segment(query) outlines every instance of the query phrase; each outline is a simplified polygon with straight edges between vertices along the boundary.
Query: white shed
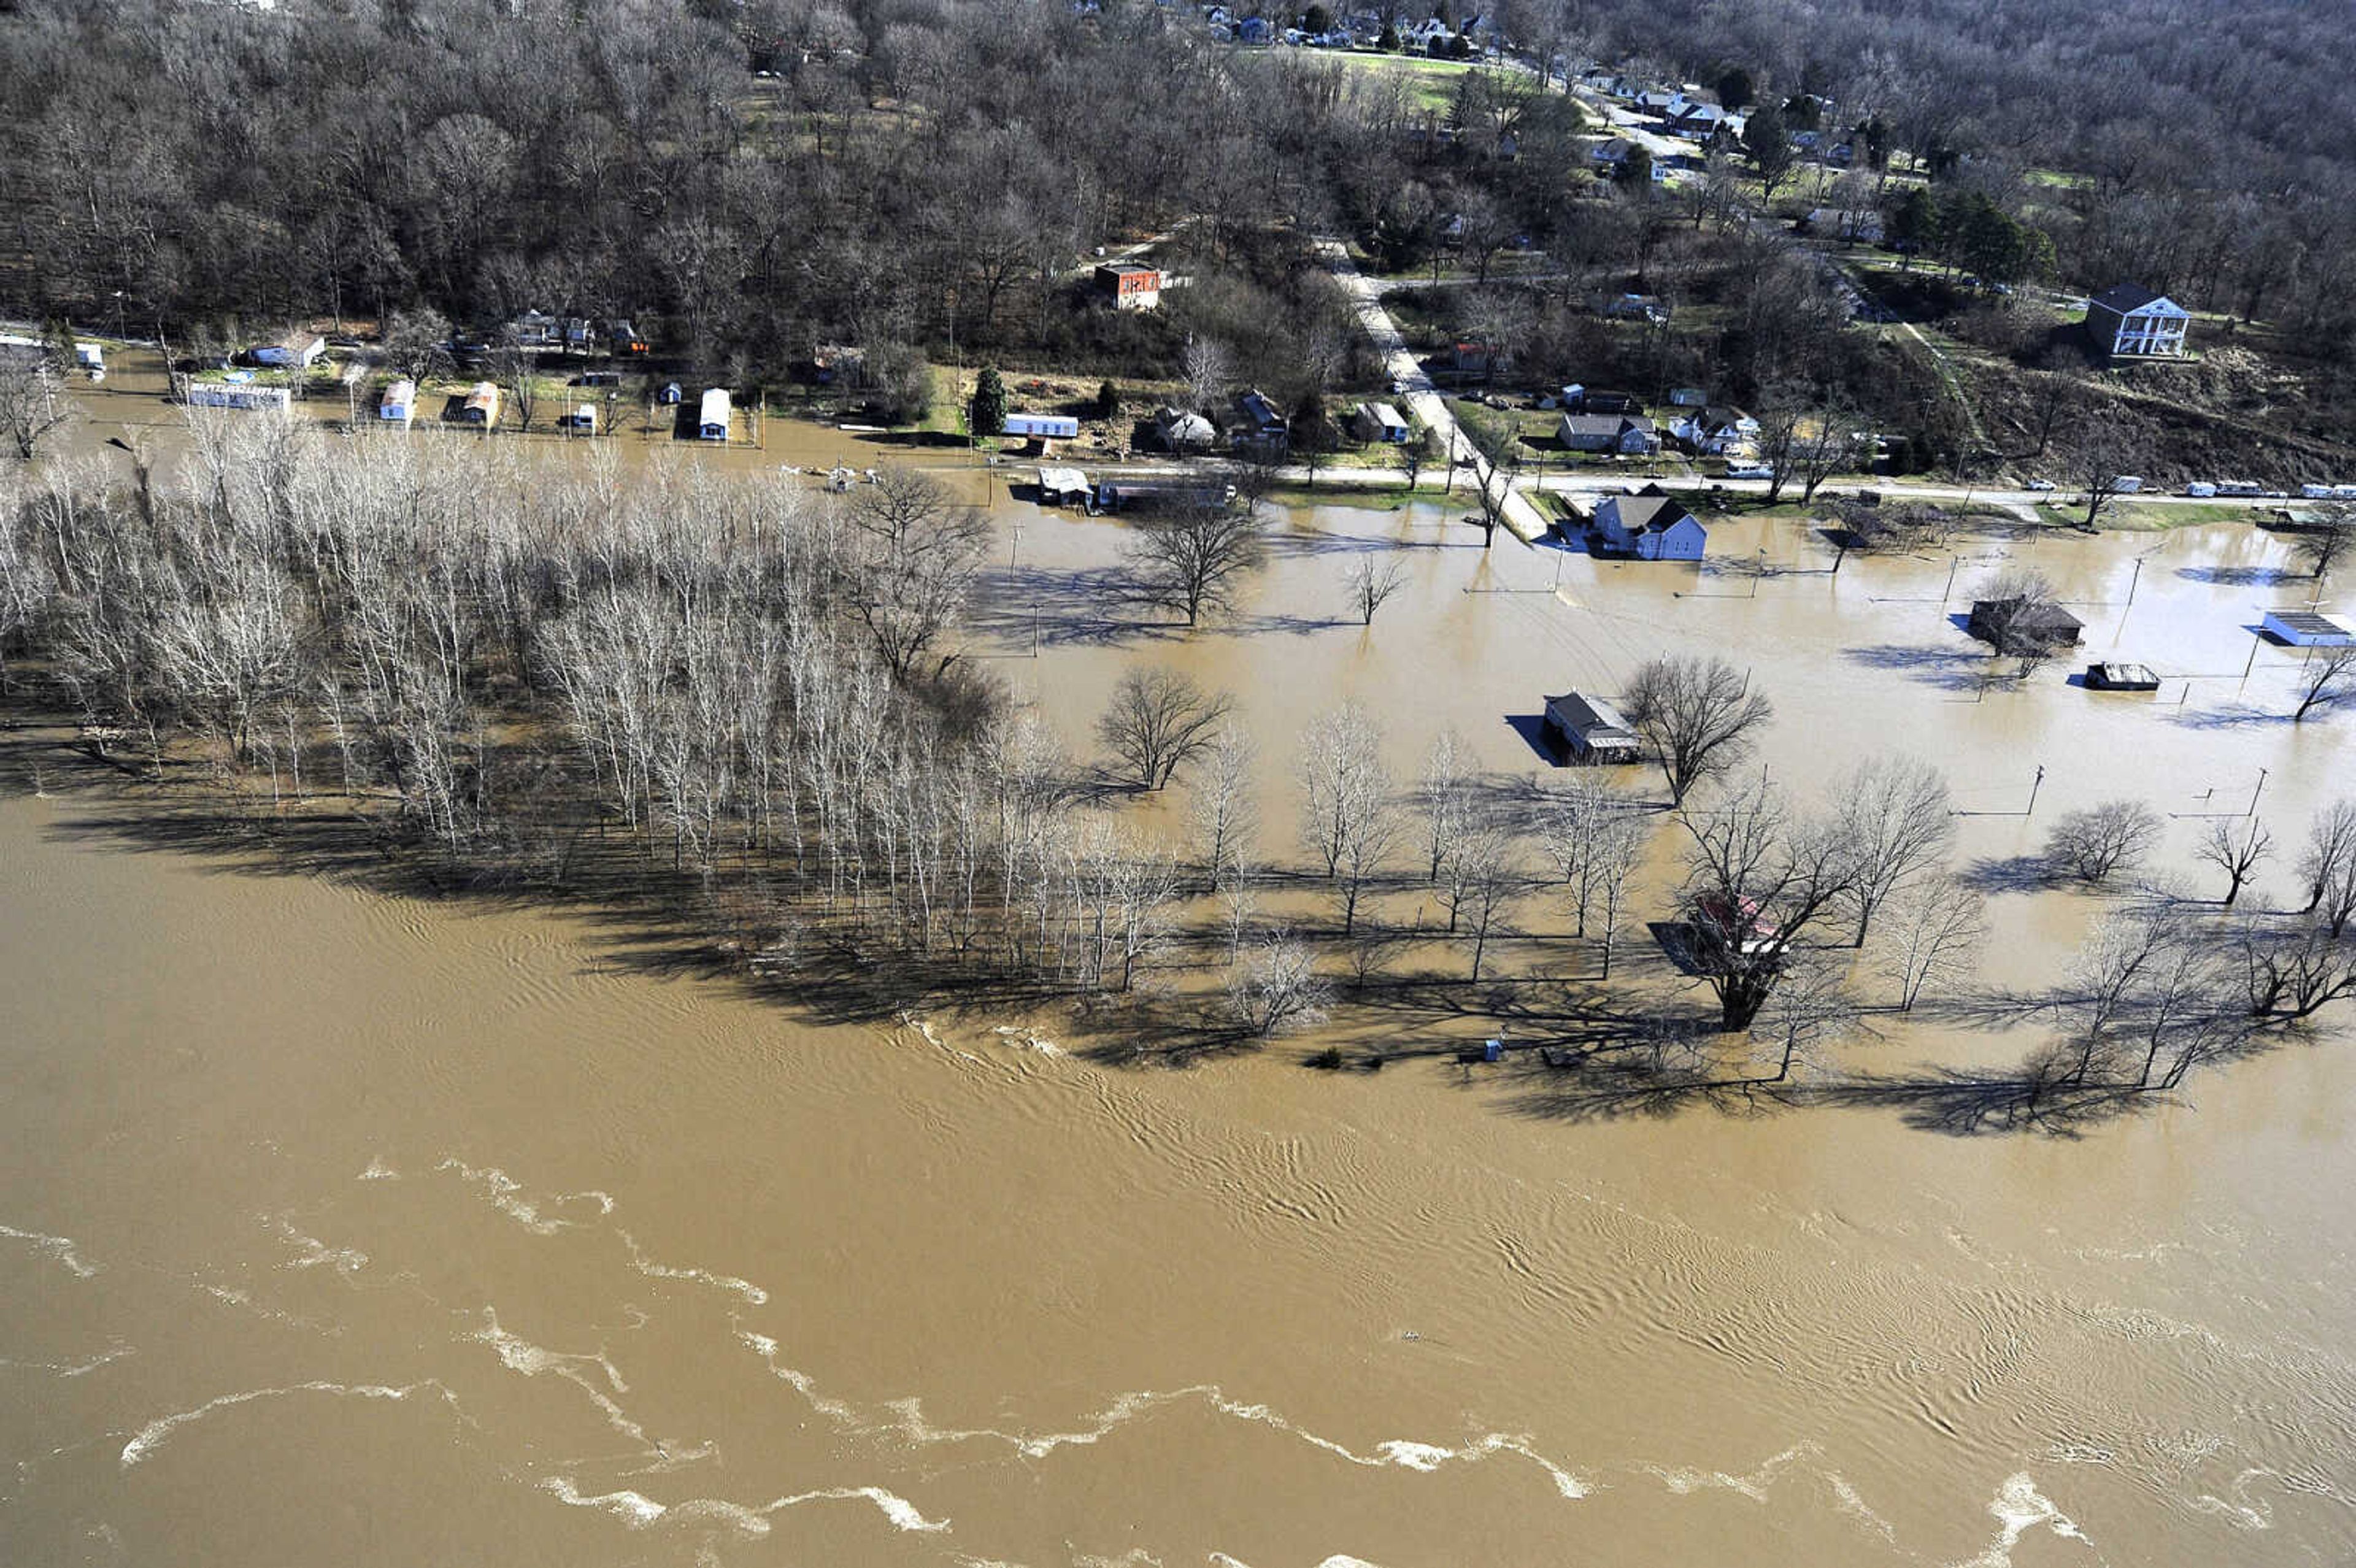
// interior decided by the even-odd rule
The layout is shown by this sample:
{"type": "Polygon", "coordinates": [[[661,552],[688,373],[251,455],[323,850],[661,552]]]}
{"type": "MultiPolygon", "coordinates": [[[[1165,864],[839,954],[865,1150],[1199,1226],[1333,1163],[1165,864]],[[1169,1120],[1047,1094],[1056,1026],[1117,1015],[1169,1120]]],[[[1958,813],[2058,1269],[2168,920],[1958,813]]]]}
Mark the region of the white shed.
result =
{"type": "Polygon", "coordinates": [[[698,433],[701,440],[724,442],[730,438],[732,420],[732,402],[730,393],[724,389],[709,389],[702,394],[700,411],[698,433]]]}

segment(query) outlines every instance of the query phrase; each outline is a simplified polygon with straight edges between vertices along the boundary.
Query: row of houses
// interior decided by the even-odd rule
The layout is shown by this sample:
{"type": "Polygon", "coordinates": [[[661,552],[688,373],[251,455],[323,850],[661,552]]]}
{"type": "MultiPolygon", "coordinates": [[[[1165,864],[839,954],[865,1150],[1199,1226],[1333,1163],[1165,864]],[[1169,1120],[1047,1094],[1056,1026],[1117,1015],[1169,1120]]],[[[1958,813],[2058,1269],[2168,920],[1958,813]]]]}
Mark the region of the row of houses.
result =
{"type": "Polygon", "coordinates": [[[602,339],[608,352],[618,357],[643,357],[650,352],[652,346],[627,317],[601,324],[586,316],[556,316],[533,308],[504,325],[505,336],[521,347],[557,349],[585,355],[602,339]]]}
{"type": "MultiPolygon", "coordinates": [[[[502,391],[495,382],[478,381],[469,388],[455,416],[459,423],[483,429],[496,427],[505,405],[502,391]]],[[[705,390],[698,405],[697,437],[702,441],[725,442],[732,436],[733,400],[727,389],[715,388],[705,390]]],[[[390,383],[380,396],[376,412],[379,425],[411,426],[417,413],[418,389],[413,379],[402,378],[390,383]]],[[[595,434],[600,427],[597,405],[584,401],[558,414],[555,427],[567,433],[595,434]]],[[[285,389],[238,388],[237,391],[275,391],[278,395],[276,401],[231,400],[195,395],[197,389],[210,390],[220,384],[194,383],[190,400],[229,407],[285,407],[285,389]]]]}

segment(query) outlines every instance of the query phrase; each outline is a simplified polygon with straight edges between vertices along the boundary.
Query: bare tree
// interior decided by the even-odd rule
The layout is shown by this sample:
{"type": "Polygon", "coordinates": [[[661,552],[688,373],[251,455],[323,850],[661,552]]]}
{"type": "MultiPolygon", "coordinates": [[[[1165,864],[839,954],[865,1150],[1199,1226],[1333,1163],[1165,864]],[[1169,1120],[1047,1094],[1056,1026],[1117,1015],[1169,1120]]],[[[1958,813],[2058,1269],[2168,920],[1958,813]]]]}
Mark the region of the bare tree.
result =
{"type": "Polygon", "coordinates": [[[1995,656],[2016,659],[2014,678],[2024,681],[2053,656],[2062,623],[2059,595],[2047,575],[2034,568],[2017,564],[2008,565],[1992,579],[1976,601],[1974,621],[1978,635],[1987,641],[1995,656]]]}
{"type": "Polygon", "coordinates": [[[1243,1027],[1256,1038],[1268,1039],[1295,1029],[1313,1026],[1326,1016],[1332,987],[1316,974],[1309,947],[1281,931],[1267,936],[1249,964],[1238,972],[1230,990],[1231,1006],[1243,1027]]]}
{"type": "Polygon", "coordinates": [[[1900,1011],[1911,1011],[1926,990],[1960,981],[1971,974],[1987,933],[1985,897],[1951,876],[1919,880],[1902,891],[1890,907],[1892,917],[1881,962],[1884,972],[1898,984],[1900,1011]]]}
{"type": "Polygon", "coordinates": [[[1141,593],[1149,602],[1183,613],[1188,627],[1197,626],[1206,613],[1229,607],[1245,576],[1262,558],[1262,529],[1253,509],[1209,500],[1184,506],[1167,515],[1141,519],[1125,551],[1140,581],[1141,593]]]}
{"type": "Polygon", "coordinates": [[[1722,1029],[1746,1030],[1780,982],[1789,956],[1804,936],[1846,896],[1856,874],[1856,860],[1835,823],[1794,820],[1780,793],[1763,777],[1748,783],[1706,816],[1682,816],[1679,820],[1688,835],[1682,905],[1687,920],[1688,951],[1694,965],[1719,1000],[1722,1029]]]}
{"type": "Polygon", "coordinates": [[[2234,946],[2245,979],[2248,1017],[2270,1022],[2288,1022],[2308,1018],[2333,1001],[2356,996],[2356,947],[2341,940],[2324,924],[2310,920],[2287,932],[2256,925],[2247,926],[2234,946]]]}
{"type": "Polygon", "coordinates": [[[2050,863],[2085,882],[2100,884],[2119,871],[2137,869],[2158,841],[2164,826],[2157,813],[2143,802],[2121,799],[2063,814],[2049,835],[2044,852],[2050,863]]]}
{"type": "Polygon", "coordinates": [[[1791,443],[1791,455],[1802,485],[1802,505],[1811,504],[1819,486],[1834,475],[1856,467],[1856,439],[1860,428],[1857,417],[1840,405],[1828,403],[1819,407],[1791,443]]]}
{"type": "Polygon", "coordinates": [[[1167,786],[1178,770],[1212,747],[1215,737],[1233,709],[1232,699],[1225,693],[1206,693],[1184,674],[1163,666],[1126,670],[1096,726],[1098,736],[1113,752],[1131,783],[1140,789],[1158,791],[1167,786]]]}
{"type": "Polygon", "coordinates": [[[1617,933],[1625,906],[1628,880],[1644,858],[1648,837],[1640,804],[1589,778],[1580,778],[1557,795],[1541,820],[1545,850],[1560,872],[1565,897],[1574,919],[1574,937],[1594,937],[1599,946],[1600,978],[1609,979],[1617,933]]]}
{"type": "Polygon", "coordinates": [[[2294,721],[2303,720],[2311,711],[2320,709],[2327,711],[2356,696],[2356,646],[2345,645],[2310,649],[2308,661],[2301,667],[2293,688],[2298,700],[2293,715],[2294,721]]]}
{"type": "Polygon", "coordinates": [[[1780,1083],[1789,1081],[1794,1067],[1814,1049],[1835,1041],[1854,1029],[1858,1009],[1847,988],[1844,968],[1814,953],[1784,962],[1776,986],[1750,1024],[1751,1033],[1775,1052],[1776,1069],[1772,1075],[1751,1081],[1780,1083]]]}
{"type": "Polygon", "coordinates": [[[1247,854],[1257,820],[1252,775],[1255,749],[1247,730],[1231,719],[1220,726],[1210,741],[1191,796],[1190,810],[1204,860],[1215,882],[1239,866],[1247,854]]]}
{"type": "Polygon", "coordinates": [[[1419,796],[1425,817],[1424,848],[1427,852],[1427,880],[1438,883],[1450,843],[1466,827],[1472,809],[1471,781],[1464,768],[1465,745],[1452,726],[1440,731],[1427,752],[1419,784],[1419,796]]]}
{"type": "Polygon", "coordinates": [[[0,432],[5,432],[19,462],[31,462],[40,441],[72,417],[73,405],[63,391],[64,371],[51,364],[48,356],[37,350],[0,346],[0,432]]]}
{"type": "Polygon", "coordinates": [[[1301,737],[1299,775],[1302,792],[1302,835],[1312,853],[1322,859],[1341,900],[1344,935],[1353,933],[1359,899],[1392,845],[1397,821],[1390,798],[1390,778],[1380,754],[1380,731],[1365,710],[1351,703],[1313,720],[1301,737]]]}
{"type": "Polygon", "coordinates": [[[1234,379],[1233,357],[1223,344],[1205,336],[1189,340],[1183,356],[1182,372],[1187,385],[1192,411],[1205,414],[1214,410],[1234,379]]]}
{"type": "Polygon", "coordinates": [[[894,678],[905,683],[913,676],[916,661],[927,653],[960,614],[990,538],[987,521],[974,507],[957,506],[937,481],[916,470],[893,466],[881,470],[874,483],[862,486],[845,511],[854,542],[846,592],[894,678]]]}
{"type": "Polygon", "coordinates": [[[1857,875],[1843,901],[1857,920],[1852,946],[1864,946],[1873,918],[1886,902],[1905,886],[1933,872],[1951,854],[1956,837],[1946,780],[1937,769],[1916,758],[1881,757],[1862,763],[1836,786],[1837,821],[1857,857],[1857,875]]]}
{"type": "Polygon", "coordinates": [[[1376,558],[1371,555],[1362,555],[1354,561],[1347,575],[1347,592],[1352,609],[1360,615],[1362,625],[1370,626],[1377,610],[1406,585],[1403,564],[1394,557],[1376,558]]]}
{"type": "Polygon", "coordinates": [[[2297,873],[2309,893],[2302,912],[2313,913],[2323,905],[2333,884],[2342,880],[2356,882],[2351,869],[2356,867],[2356,801],[2340,800],[2319,811],[2313,820],[2297,865],[2297,873]]]}
{"type": "Polygon", "coordinates": [[[2273,855],[2274,842],[2263,821],[2253,816],[2237,825],[2230,821],[2213,821],[2195,851],[2200,859],[2215,867],[2228,878],[2228,887],[2222,906],[2231,908],[2258,866],[2273,855]]]}
{"type": "Polygon", "coordinates": [[[1450,931],[1456,932],[1460,926],[1472,945],[1470,981],[1480,980],[1486,946],[1526,884],[1515,863],[1517,848],[1512,836],[1499,827],[1483,825],[1460,837],[1449,848],[1441,891],[1450,913],[1450,931]]]}
{"type": "Polygon", "coordinates": [[[2132,493],[2119,482],[2133,475],[2141,463],[2146,448],[2119,409],[2095,405],[2091,400],[2077,421],[2075,444],[2069,466],[2072,476],[2083,493],[2084,513],[2081,527],[2094,532],[2109,504],[2120,495],[2132,493]]]}
{"type": "Polygon", "coordinates": [[[2322,516],[2299,535],[2296,549],[2312,578],[2323,580],[2356,548],[2356,507],[2340,504],[2319,508],[2322,516]]]}
{"type": "Polygon", "coordinates": [[[1758,731],[1772,718],[1772,706],[1764,694],[1749,692],[1748,677],[1717,656],[1674,656],[1654,658],[1639,668],[1627,689],[1629,720],[1654,748],[1668,784],[1672,805],[1680,805],[1695,784],[1723,774],[1748,754],[1758,731]]]}
{"type": "Polygon", "coordinates": [[[489,361],[490,378],[503,389],[519,430],[529,433],[536,415],[539,400],[539,384],[537,354],[511,339],[492,352],[489,361]]]}

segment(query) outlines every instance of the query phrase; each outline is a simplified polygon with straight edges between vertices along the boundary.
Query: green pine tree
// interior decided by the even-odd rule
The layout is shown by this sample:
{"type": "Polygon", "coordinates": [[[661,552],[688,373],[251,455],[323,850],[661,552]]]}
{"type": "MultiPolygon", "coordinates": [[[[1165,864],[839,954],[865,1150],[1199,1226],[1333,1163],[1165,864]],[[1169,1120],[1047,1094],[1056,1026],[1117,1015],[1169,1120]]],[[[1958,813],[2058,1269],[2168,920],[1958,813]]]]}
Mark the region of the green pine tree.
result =
{"type": "Polygon", "coordinates": [[[985,367],[979,374],[969,411],[970,433],[977,438],[996,436],[1003,432],[1007,411],[1007,398],[1001,376],[994,367],[985,367]]]}

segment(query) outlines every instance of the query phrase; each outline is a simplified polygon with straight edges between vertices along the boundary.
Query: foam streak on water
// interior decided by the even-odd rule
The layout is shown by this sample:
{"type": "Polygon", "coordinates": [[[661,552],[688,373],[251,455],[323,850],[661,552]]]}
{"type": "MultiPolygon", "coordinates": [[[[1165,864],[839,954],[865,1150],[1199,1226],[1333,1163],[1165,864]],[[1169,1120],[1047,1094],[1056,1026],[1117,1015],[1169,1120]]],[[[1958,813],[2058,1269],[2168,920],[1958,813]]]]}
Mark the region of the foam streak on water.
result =
{"type": "Polygon", "coordinates": [[[310,1392],[366,1400],[402,1401],[422,1391],[432,1391],[448,1402],[451,1394],[438,1382],[430,1381],[399,1387],[377,1384],[348,1384],[315,1380],[284,1387],[262,1388],[220,1396],[192,1409],[159,1417],[146,1424],[126,1444],[121,1454],[121,1464],[127,1468],[146,1459],[177,1429],[218,1411],[255,1402],[310,1392]]]}
{"type": "Polygon", "coordinates": [[[584,1494],[573,1479],[552,1476],[541,1483],[542,1488],[570,1506],[600,1508],[624,1520],[633,1529],[643,1529],[667,1518],[723,1523],[745,1537],[766,1536],[771,1531],[767,1515],[815,1501],[865,1501],[873,1505],[894,1528],[903,1531],[932,1533],[948,1531],[951,1521],[930,1520],[911,1502],[883,1488],[874,1486],[819,1489],[778,1498],[756,1508],[713,1499],[696,1499],[671,1504],[661,1503],[632,1488],[600,1494],[584,1494]]]}
{"type": "Polygon", "coordinates": [[[76,1244],[71,1239],[23,1230],[0,1223],[0,1235],[29,1243],[37,1250],[53,1259],[78,1277],[90,1278],[98,1273],[98,1267],[81,1258],[76,1250],[76,1244]]]}

